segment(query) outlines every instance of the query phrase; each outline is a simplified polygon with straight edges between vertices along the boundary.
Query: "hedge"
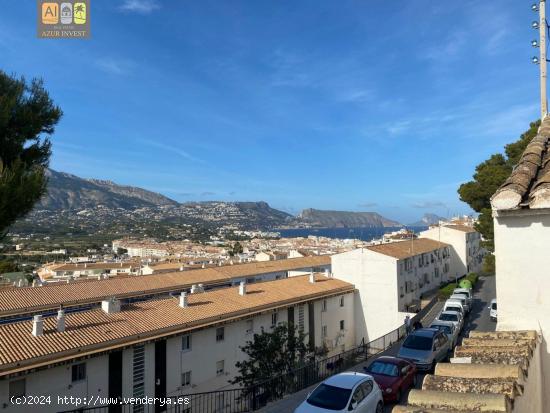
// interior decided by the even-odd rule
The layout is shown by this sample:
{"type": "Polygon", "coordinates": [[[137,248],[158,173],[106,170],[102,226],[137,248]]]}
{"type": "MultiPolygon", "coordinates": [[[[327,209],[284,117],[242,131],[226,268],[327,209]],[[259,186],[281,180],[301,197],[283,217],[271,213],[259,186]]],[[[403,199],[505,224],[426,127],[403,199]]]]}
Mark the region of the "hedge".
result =
{"type": "MultiPolygon", "coordinates": [[[[438,293],[439,297],[445,299],[449,298],[452,294],[455,288],[459,288],[458,287],[457,283],[453,282],[450,283],[440,288],[438,293]]],[[[478,275],[475,273],[468,273],[470,274],[466,275],[463,279],[469,280],[472,284],[473,288],[474,287],[478,279],[478,275]]]]}

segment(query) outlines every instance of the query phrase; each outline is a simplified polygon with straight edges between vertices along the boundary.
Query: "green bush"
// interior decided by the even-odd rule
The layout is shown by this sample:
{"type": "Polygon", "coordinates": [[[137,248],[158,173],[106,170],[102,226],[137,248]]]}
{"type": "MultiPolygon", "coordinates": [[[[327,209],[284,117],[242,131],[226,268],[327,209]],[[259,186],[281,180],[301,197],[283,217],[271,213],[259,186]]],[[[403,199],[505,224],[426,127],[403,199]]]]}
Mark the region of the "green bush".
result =
{"type": "Polygon", "coordinates": [[[476,286],[475,285],[478,279],[478,274],[476,273],[470,273],[464,277],[472,283],[472,286],[476,286]]]}
{"type": "Polygon", "coordinates": [[[449,298],[452,294],[455,288],[457,288],[457,285],[453,282],[444,286],[439,289],[439,297],[443,299],[445,299],[449,298]]]}

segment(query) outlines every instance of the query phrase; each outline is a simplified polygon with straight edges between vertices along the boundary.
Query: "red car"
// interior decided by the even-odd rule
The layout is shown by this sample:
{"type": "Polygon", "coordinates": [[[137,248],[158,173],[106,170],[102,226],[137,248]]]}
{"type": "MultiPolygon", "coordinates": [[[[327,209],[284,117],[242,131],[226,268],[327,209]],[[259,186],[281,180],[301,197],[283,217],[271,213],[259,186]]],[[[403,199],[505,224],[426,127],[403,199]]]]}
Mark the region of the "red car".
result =
{"type": "Polygon", "coordinates": [[[384,402],[399,402],[403,394],[407,392],[407,390],[416,386],[416,377],[417,369],[415,365],[408,361],[400,358],[387,356],[383,356],[376,359],[368,366],[364,368],[366,373],[372,375],[374,379],[381,389],[383,394],[384,402]]]}

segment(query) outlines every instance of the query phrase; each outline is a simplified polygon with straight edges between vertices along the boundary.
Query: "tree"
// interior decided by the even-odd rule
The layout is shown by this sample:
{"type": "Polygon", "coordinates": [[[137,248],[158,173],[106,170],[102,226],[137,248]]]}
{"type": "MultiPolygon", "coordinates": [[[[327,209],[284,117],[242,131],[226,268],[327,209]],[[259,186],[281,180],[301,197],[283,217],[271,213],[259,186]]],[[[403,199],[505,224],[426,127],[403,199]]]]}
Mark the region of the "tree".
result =
{"type": "Polygon", "coordinates": [[[18,272],[19,270],[18,266],[15,262],[6,260],[2,260],[1,262],[0,260],[0,274],[5,273],[14,272],[18,272]]]}
{"type": "Polygon", "coordinates": [[[230,382],[247,389],[256,384],[261,383],[275,376],[281,375],[301,366],[307,361],[309,354],[305,341],[306,335],[296,327],[283,323],[275,327],[269,332],[263,331],[259,334],[254,334],[252,341],[247,341],[246,345],[240,348],[247,356],[245,360],[235,363],[239,374],[230,382]]]}
{"type": "Polygon", "coordinates": [[[234,255],[241,254],[243,252],[243,248],[241,243],[237,241],[233,246],[233,247],[232,251],[234,255]]]}
{"type": "Polygon", "coordinates": [[[62,115],[61,109],[53,103],[43,85],[42,79],[33,79],[29,85],[24,78],[17,79],[9,76],[0,69],[0,238],[4,236],[9,226],[29,212],[40,198],[46,192],[47,178],[45,174],[51,153],[51,143],[49,138],[53,133],[55,127],[62,115]]]}
{"type": "MultiPolygon", "coordinates": [[[[463,184],[459,187],[458,192],[461,200],[465,202],[475,211],[479,213],[478,221],[475,226],[476,230],[482,234],[484,240],[483,245],[486,249],[492,252],[494,251],[494,227],[490,202],[490,198],[505,181],[511,173],[514,167],[518,162],[528,143],[536,136],[538,128],[540,125],[540,120],[530,124],[530,128],[524,133],[520,137],[517,141],[506,145],[504,154],[494,154],[488,159],[477,166],[472,181],[463,184]]],[[[483,267],[484,271],[489,272],[494,272],[494,256],[490,254],[485,259],[483,267]]]]}

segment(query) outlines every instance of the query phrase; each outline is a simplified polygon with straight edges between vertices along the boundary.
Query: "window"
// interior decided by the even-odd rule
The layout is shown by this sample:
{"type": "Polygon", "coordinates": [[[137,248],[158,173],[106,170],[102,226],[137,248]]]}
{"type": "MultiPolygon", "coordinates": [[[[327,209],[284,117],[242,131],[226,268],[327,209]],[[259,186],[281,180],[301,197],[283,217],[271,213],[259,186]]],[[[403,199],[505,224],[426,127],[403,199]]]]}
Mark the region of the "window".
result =
{"type": "Polygon", "coordinates": [[[81,381],[86,379],[86,363],[80,363],[78,364],[72,365],[72,382],[76,382],[81,381]]]}
{"type": "Polygon", "coordinates": [[[344,320],[340,320],[340,329],[342,332],[345,328],[345,322],[344,320]]]}
{"type": "Polygon", "coordinates": [[[412,269],[412,259],[409,258],[405,260],[405,270],[407,271],[411,271],[412,269]]]}
{"type": "Polygon", "coordinates": [[[373,382],[369,380],[359,385],[362,387],[364,395],[364,397],[366,397],[372,392],[373,388],[373,382]]]}
{"type": "Polygon", "coordinates": [[[219,342],[224,340],[224,327],[221,327],[216,329],[216,341],[219,342]]]}
{"type": "Polygon", "coordinates": [[[276,326],[278,321],[278,312],[273,312],[271,315],[271,324],[272,326],[276,326]]]}
{"type": "Polygon", "coordinates": [[[251,334],[253,331],[253,319],[248,319],[250,320],[246,320],[246,334],[251,334]]]}
{"type": "Polygon", "coordinates": [[[327,299],[323,300],[322,305],[322,312],[326,312],[327,310],[327,300],[325,300],[327,299]]]}
{"type": "Polygon", "coordinates": [[[187,371],[183,373],[182,374],[182,381],[181,385],[184,387],[190,386],[191,384],[191,371],[187,371]]]}
{"type": "Polygon", "coordinates": [[[224,374],[224,360],[221,360],[216,362],[216,374],[219,376],[224,374]]]}
{"type": "Polygon", "coordinates": [[[191,349],[191,335],[189,334],[182,336],[182,351],[190,351],[191,349]]]}
{"type": "Polygon", "coordinates": [[[10,382],[9,385],[9,393],[10,399],[13,397],[20,397],[25,396],[26,392],[26,380],[24,379],[18,379],[20,380],[15,380],[10,382]]]}
{"type": "Polygon", "coordinates": [[[400,297],[403,297],[404,296],[403,287],[404,286],[400,286],[400,297]]]}
{"type": "Polygon", "coordinates": [[[322,329],[321,332],[322,338],[326,338],[328,335],[327,327],[325,324],[323,327],[322,325],[322,329]]]}
{"type": "Polygon", "coordinates": [[[340,307],[344,307],[344,298],[345,300],[344,296],[341,296],[340,299],[340,307]]]}
{"type": "Polygon", "coordinates": [[[353,394],[351,402],[352,405],[355,405],[359,403],[364,399],[365,395],[363,389],[363,388],[361,385],[357,387],[353,394]]]}
{"type": "Polygon", "coordinates": [[[435,278],[439,278],[439,268],[437,267],[435,268],[434,269],[434,274],[435,278]]]}

